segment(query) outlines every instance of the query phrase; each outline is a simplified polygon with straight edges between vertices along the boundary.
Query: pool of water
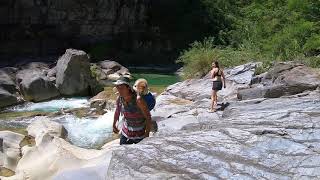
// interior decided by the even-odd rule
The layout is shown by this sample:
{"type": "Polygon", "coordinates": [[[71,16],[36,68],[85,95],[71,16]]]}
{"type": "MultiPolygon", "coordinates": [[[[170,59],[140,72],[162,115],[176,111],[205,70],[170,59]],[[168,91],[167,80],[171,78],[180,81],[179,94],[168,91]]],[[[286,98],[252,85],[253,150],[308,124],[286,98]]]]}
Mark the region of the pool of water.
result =
{"type": "Polygon", "coordinates": [[[180,81],[180,77],[172,73],[173,74],[168,73],[164,74],[160,73],[144,72],[136,72],[132,73],[134,80],[141,78],[143,78],[147,80],[149,85],[152,86],[168,86],[177,82],[180,81]]]}

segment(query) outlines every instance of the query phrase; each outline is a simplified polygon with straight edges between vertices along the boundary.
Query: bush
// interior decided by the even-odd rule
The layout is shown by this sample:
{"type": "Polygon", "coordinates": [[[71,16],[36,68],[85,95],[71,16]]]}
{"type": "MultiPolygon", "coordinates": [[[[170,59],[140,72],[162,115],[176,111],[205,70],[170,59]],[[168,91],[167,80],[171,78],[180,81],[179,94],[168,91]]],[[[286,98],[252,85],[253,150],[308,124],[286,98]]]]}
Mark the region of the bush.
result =
{"type": "Polygon", "coordinates": [[[218,61],[221,67],[230,67],[240,65],[251,61],[255,61],[259,58],[259,54],[245,50],[238,50],[228,47],[223,48],[217,47],[213,44],[213,38],[205,38],[203,42],[199,42],[197,41],[193,43],[189,49],[184,51],[180,56],[177,61],[179,63],[183,63],[184,65],[183,73],[185,78],[204,77],[211,69],[211,65],[213,61],[218,61]]]}
{"type": "Polygon", "coordinates": [[[184,64],[184,78],[190,78],[198,76],[202,77],[203,76],[207,74],[211,67],[211,64],[213,60],[217,60],[217,53],[214,51],[213,38],[206,38],[203,42],[199,42],[197,41],[192,44],[190,49],[184,51],[180,56],[177,61],[179,64],[180,62],[184,64]]]}
{"type": "Polygon", "coordinates": [[[90,66],[91,77],[97,80],[98,82],[100,79],[99,67],[95,64],[94,64],[90,66]]]}
{"type": "Polygon", "coordinates": [[[301,59],[302,63],[310,67],[316,68],[320,68],[320,57],[314,56],[312,57],[305,57],[301,59]]]}

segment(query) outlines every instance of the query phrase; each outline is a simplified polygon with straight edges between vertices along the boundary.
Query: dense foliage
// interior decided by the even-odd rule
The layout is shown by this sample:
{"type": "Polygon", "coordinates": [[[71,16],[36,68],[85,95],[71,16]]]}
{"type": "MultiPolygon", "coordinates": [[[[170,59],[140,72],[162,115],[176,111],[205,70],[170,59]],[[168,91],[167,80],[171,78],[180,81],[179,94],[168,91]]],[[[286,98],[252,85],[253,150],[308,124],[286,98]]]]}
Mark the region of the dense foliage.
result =
{"type": "Polygon", "coordinates": [[[218,59],[225,67],[242,63],[248,61],[263,61],[266,68],[274,61],[287,61],[291,60],[303,62],[313,67],[320,67],[320,1],[316,0],[244,0],[240,1],[232,0],[199,0],[206,8],[208,22],[215,24],[219,24],[220,29],[218,33],[214,30],[209,36],[212,38],[206,38],[201,42],[197,41],[191,44],[190,48],[182,52],[177,62],[184,63],[186,76],[191,77],[195,75],[203,75],[208,71],[213,60],[218,59]]]}

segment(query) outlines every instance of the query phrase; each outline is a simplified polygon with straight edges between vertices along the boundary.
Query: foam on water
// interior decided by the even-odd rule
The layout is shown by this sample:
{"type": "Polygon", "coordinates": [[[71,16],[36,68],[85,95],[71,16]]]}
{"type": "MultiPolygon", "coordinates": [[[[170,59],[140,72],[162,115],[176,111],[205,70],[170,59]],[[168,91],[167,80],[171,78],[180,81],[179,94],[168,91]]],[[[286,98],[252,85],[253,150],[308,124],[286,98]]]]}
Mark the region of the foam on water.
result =
{"type": "Polygon", "coordinates": [[[78,118],[72,115],[66,115],[54,120],[64,125],[68,132],[68,139],[75,145],[80,147],[89,148],[93,148],[98,147],[104,144],[111,139],[112,135],[112,131],[113,119],[114,112],[111,111],[106,113],[98,118],[78,118]]]}
{"type": "Polygon", "coordinates": [[[14,111],[18,112],[31,111],[36,111],[51,112],[58,111],[63,108],[64,109],[79,108],[84,107],[88,107],[89,105],[88,99],[86,98],[63,98],[61,99],[54,100],[43,102],[35,103],[29,102],[22,105],[20,105],[8,108],[7,111],[14,111]]]}

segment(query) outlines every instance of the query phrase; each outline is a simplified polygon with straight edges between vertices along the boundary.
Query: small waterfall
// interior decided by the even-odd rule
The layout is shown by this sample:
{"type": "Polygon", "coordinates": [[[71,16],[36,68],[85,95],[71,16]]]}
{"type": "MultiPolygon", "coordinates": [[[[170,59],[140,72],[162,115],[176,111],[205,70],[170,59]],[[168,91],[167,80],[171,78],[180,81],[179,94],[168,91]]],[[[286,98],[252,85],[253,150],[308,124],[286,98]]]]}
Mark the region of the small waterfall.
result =
{"type": "MultiPolygon", "coordinates": [[[[75,145],[80,147],[89,148],[97,148],[109,141],[113,139],[112,132],[113,117],[114,113],[113,111],[110,111],[99,117],[93,117],[89,116],[80,118],[70,113],[71,114],[60,115],[56,117],[52,117],[51,119],[63,125],[67,129],[68,133],[68,140],[75,145]]],[[[90,104],[87,98],[62,98],[64,99],[51,100],[51,101],[35,103],[29,102],[22,105],[11,107],[5,110],[5,112],[29,112],[33,111],[48,112],[60,111],[62,109],[70,109],[86,107],[89,108],[90,104]]],[[[10,120],[0,120],[0,126],[7,127],[17,127],[22,128],[26,127],[35,120],[42,117],[35,116],[30,118],[17,118],[10,120]]]]}
{"type": "Polygon", "coordinates": [[[78,118],[72,115],[66,115],[58,118],[54,120],[64,125],[68,132],[68,139],[75,145],[80,147],[89,148],[95,148],[99,147],[112,139],[112,132],[113,118],[114,112],[110,111],[97,118],[78,118]]]}

